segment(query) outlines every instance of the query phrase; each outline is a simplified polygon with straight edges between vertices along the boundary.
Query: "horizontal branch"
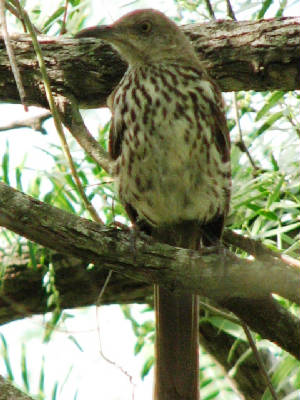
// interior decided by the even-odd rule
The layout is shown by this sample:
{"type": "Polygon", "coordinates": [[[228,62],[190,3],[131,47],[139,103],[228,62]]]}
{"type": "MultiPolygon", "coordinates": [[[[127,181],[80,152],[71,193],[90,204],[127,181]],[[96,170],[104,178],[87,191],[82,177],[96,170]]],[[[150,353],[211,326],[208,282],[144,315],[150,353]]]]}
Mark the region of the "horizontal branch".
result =
{"type": "MultiPolygon", "coordinates": [[[[235,22],[230,20],[188,25],[182,28],[194,45],[199,57],[205,60],[209,72],[217,81],[223,91],[255,90],[259,91],[280,89],[287,90],[300,89],[300,64],[299,60],[300,44],[300,18],[281,18],[268,20],[235,22]]],[[[40,36],[39,39],[44,56],[53,91],[61,94],[70,93],[75,97],[82,108],[89,108],[105,106],[107,97],[120,80],[126,69],[126,65],[111,47],[98,40],[86,39],[59,38],[40,36]]],[[[26,98],[29,104],[47,107],[43,86],[31,40],[28,35],[13,35],[11,39],[25,88],[26,98]]],[[[0,82],[1,88],[0,101],[9,102],[20,102],[19,97],[6,53],[0,39],[0,82]]]]}
{"type": "MultiPolygon", "coordinates": [[[[238,258],[223,247],[203,249],[200,253],[153,242],[151,238],[139,236],[136,240],[134,251],[132,245],[132,239],[127,232],[102,226],[43,203],[5,185],[0,182],[0,225],[5,227],[41,245],[59,252],[80,258],[87,264],[92,263],[98,267],[112,270],[134,280],[149,284],[158,283],[172,290],[187,290],[209,298],[234,312],[264,337],[269,338],[293,354],[299,356],[299,342],[298,333],[299,321],[289,314],[270,297],[270,293],[276,293],[300,304],[299,291],[300,277],[299,268],[287,265],[275,257],[264,257],[263,261],[258,260],[251,261],[238,258]],[[278,328],[274,330],[274,322],[278,328]]],[[[39,283],[35,281],[36,288],[39,283]]]]}

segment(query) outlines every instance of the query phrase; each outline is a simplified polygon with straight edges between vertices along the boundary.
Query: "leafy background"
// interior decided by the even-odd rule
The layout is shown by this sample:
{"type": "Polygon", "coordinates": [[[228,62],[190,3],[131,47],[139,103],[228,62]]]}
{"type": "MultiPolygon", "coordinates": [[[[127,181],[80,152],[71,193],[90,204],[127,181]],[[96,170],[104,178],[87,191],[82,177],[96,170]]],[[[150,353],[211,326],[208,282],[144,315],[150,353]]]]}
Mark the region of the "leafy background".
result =
{"type": "MultiPolygon", "coordinates": [[[[94,306],[78,310],[59,310],[59,294],[55,287],[55,273],[50,265],[44,282],[49,294],[49,305],[56,305],[55,312],[0,326],[0,372],[38,399],[131,399],[133,391],[136,399],[151,399],[154,327],[152,309],[148,306],[108,306],[96,311],[94,306]],[[99,336],[103,352],[115,365],[103,360],[100,354],[99,336]]],[[[299,160],[300,120],[299,116],[300,92],[250,92],[225,93],[227,116],[232,142],[233,191],[230,214],[227,221],[227,227],[261,240],[268,246],[294,257],[298,257],[300,222],[299,215],[300,197],[299,160]]],[[[0,180],[43,201],[79,215],[89,217],[62,152],[52,119],[44,122],[42,131],[37,132],[30,129],[14,130],[0,130],[0,180]]],[[[159,8],[179,24],[206,21],[212,18],[208,1],[186,0],[114,2],[79,0],[43,2],[26,0],[21,2],[42,34],[59,35],[63,27],[71,34],[88,25],[110,21],[135,8],[148,7],[159,8]],[[67,2],[68,6],[64,27],[63,21],[67,2]]],[[[111,179],[80,149],[75,141],[68,137],[69,145],[86,194],[107,224],[117,221],[128,224],[124,211],[115,195],[111,179]]],[[[231,382],[237,367],[250,354],[245,354],[227,376],[209,355],[201,352],[201,390],[203,399],[240,399],[231,382]]],[[[271,374],[275,389],[288,388],[289,394],[282,395],[282,399],[295,399],[300,397],[300,364],[279,348],[255,335],[258,348],[267,348],[273,355],[275,360],[271,374]]],[[[258,2],[235,0],[231,5],[238,20],[294,15],[299,12],[296,1],[267,0],[258,2]]],[[[36,245],[5,230],[0,230],[0,274],[3,274],[9,259],[15,254],[30,253],[30,269],[42,260],[36,258],[36,245]]],[[[88,126],[102,145],[106,146],[109,129],[109,114],[107,110],[83,110],[82,114],[88,126]]],[[[235,337],[237,342],[245,339],[241,328],[232,322],[206,313],[204,318],[235,337]]],[[[1,124],[24,114],[20,106],[0,104],[1,124]]],[[[228,18],[228,1],[220,0],[210,2],[216,18],[228,18]]],[[[22,32],[22,25],[8,12],[7,17],[10,30],[22,32]]],[[[294,313],[300,312],[294,305],[283,299],[278,299],[294,313]]],[[[38,110],[30,108],[31,114],[37,114],[38,110]]],[[[271,398],[265,393],[263,400],[271,398]]]]}

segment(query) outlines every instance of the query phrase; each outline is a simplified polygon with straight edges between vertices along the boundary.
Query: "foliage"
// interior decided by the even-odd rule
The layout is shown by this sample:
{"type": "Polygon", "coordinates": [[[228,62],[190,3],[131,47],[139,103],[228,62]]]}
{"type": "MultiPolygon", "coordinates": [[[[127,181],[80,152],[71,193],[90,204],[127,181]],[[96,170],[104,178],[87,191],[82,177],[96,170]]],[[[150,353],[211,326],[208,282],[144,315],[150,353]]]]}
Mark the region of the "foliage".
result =
{"type": "MultiPolygon", "coordinates": [[[[236,94],[241,132],[234,113],[235,103],[232,95],[226,95],[227,115],[233,145],[232,152],[233,190],[231,209],[227,222],[229,228],[262,240],[269,247],[295,257],[299,252],[299,242],[300,222],[299,218],[300,190],[298,150],[300,134],[300,123],[298,112],[300,105],[300,95],[296,92],[286,93],[278,91],[272,93],[241,92],[236,94]],[[241,143],[245,145],[252,159],[244,152],[241,143]]],[[[30,155],[26,156],[16,166],[13,160],[14,151],[9,139],[0,149],[1,164],[0,180],[43,201],[77,215],[88,216],[79,191],[54,134],[54,129],[51,120],[44,125],[48,135],[43,138],[45,144],[37,149],[41,158],[47,160],[44,169],[28,171],[30,155]]],[[[77,143],[68,137],[69,146],[73,155],[75,166],[89,201],[93,203],[105,223],[110,224],[116,221],[128,224],[128,220],[122,207],[114,193],[111,179],[79,148],[77,143]]],[[[26,8],[34,24],[41,33],[58,35],[62,32],[75,32],[86,24],[91,2],[78,0],[66,1],[50,2],[32,1],[23,1],[22,5],[26,8]]],[[[274,355],[276,362],[271,372],[274,385],[278,390],[288,385],[296,392],[294,397],[285,396],[290,399],[299,396],[300,384],[299,363],[285,353],[256,335],[257,347],[267,347],[274,355]]],[[[203,399],[237,399],[229,379],[209,355],[202,353],[201,383],[203,399]]],[[[293,8],[295,1],[265,0],[261,3],[241,0],[233,4],[236,19],[254,19],[287,15],[293,8]]],[[[146,360],[140,375],[144,378],[153,365],[153,355],[147,351],[152,346],[154,335],[153,320],[147,317],[141,322],[133,315],[129,306],[122,306],[123,315],[131,324],[136,338],[135,355],[144,352],[146,360]]],[[[30,268],[36,268],[38,264],[44,265],[44,257],[39,253],[36,245],[7,231],[1,231],[0,246],[0,255],[7,260],[17,254],[30,253],[30,268]]],[[[173,18],[179,22],[190,22],[211,19],[210,3],[197,0],[175,0],[176,13],[173,18]]],[[[51,335],[64,317],[59,307],[59,294],[55,287],[55,273],[49,264],[48,279],[45,283],[49,293],[49,306],[55,305],[55,310],[43,333],[45,340],[51,340],[51,335]]],[[[240,326],[207,312],[205,319],[222,331],[229,333],[238,341],[245,340],[240,326]]],[[[98,111],[85,112],[85,119],[97,124],[98,141],[106,147],[110,123],[102,122],[98,111]]],[[[42,356],[38,394],[37,399],[57,399],[59,386],[64,384],[60,378],[54,383],[50,397],[45,395],[44,387],[47,374],[42,356]]],[[[11,351],[4,336],[0,334],[1,343],[0,355],[6,369],[6,375],[12,381],[16,380],[10,359],[11,351]]],[[[23,344],[21,361],[22,383],[27,392],[33,391],[31,383],[31,368],[26,359],[26,345],[23,344]]],[[[216,18],[226,18],[226,1],[218,0],[211,5],[216,18]]],[[[22,30],[22,23],[9,13],[8,20],[13,28],[22,30]]],[[[235,376],[235,370],[249,354],[245,354],[231,371],[231,378],[235,376]]],[[[139,0],[123,8],[122,12],[128,11],[130,7],[140,7],[139,0]]],[[[295,312],[296,307],[283,300],[283,305],[295,312]]],[[[0,277],[4,273],[5,264],[0,262],[0,277]]],[[[266,392],[262,399],[268,400],[271,396],[266,392]]],[[[148,316],[149,306],[144,309],[144,315],[148,316]]],[[[99,23],[105,18],[103,14],[99,16],[99,23]]]]}

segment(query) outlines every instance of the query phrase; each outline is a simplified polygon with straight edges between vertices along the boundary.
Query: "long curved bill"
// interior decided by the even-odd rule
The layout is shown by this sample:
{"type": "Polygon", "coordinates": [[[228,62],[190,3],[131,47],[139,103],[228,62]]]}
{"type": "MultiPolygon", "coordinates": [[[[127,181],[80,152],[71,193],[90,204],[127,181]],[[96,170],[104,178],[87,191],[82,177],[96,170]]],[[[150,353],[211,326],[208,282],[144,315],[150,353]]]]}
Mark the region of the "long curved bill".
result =
{"type": "Polygon", "coordinates": [[[108,37],[108,36],[111,37],[113,30],[110,25],[103,25],[101,26],[95,26],[84,29],[78,32],[74,37],[77,38],[95,38],[104,39],[108,37]]]}

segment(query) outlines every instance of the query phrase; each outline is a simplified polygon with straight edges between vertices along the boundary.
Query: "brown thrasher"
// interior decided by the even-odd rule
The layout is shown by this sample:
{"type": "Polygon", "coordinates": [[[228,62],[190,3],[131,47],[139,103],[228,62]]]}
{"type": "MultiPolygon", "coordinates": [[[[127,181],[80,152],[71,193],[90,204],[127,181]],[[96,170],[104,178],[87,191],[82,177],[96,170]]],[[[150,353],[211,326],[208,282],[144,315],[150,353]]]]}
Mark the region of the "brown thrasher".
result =
{"type": "MultiPolygon", "coordinates": [[[[129,13],[109,26],[92,27],[79,32],[76,37],[96,37],[112,44],[129,65],[124,77],[109,97],[108,104],[112,112],[112,120],[109,143],[110,152],[114,165],[113,169],[118,188],[119,196],[133,224],[164,243],[196,250],[201,246],[218,242],[222,234],[224,218],[228,210],[230,194],[230,143],[220,92],[215,83],[211,80],[189,41],[177,26],[168,18],[156,10],[146,9],[129,13]]],[[[156,332],[156,356],[154,400],[199,400],[198,329],[198,297],[190,293],[174,291],[155,285],[156,332]]]]}

